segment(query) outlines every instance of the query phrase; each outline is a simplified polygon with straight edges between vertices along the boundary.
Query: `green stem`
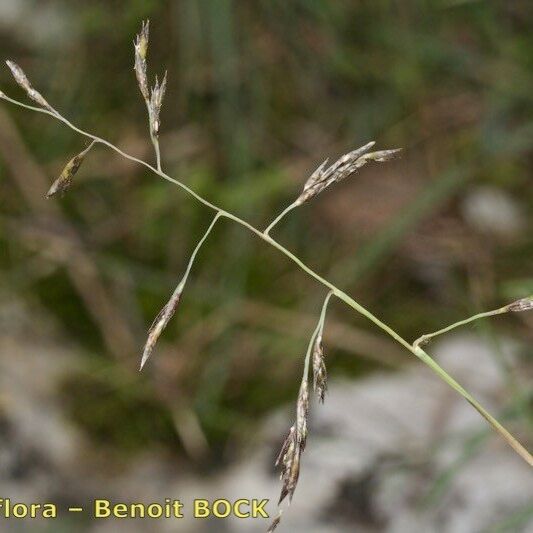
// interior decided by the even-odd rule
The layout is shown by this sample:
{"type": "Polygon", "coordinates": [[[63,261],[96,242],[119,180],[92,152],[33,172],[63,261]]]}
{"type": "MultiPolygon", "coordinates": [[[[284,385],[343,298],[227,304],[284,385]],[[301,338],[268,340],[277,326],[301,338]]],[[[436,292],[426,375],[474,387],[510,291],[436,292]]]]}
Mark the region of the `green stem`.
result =
{"type": "Polygon", "coordinates": [[[217,213],[208,227],[205,232],[201,239],[200,239],[191,255],[185,272],[180,282],[176,288],[176,292],[182,292],[184,287],[186,283],[197,254],[200,249],[207,238],[211,232],[217,221],[221,217],[221,213],[217,213]]]}
{"type": "Polygon", "coordinates": [[[367,318],[417,357],[451,387],[470,403],[529,465],[533,467],[533,456],[489,413],[457,382],[450,376],[427,354],[418,346],[413,346],[390,327],[384,323],[351,297],[315,272],[292,253],[276,241],[247,222],[215,205],[204,198],[180,181],[173,178],[146,162],[123,151],[108,141],[78,128],[57,112],[28,105],[8,97],[4,93],[0,93],[0,97],[18,106],[48,115],[59,120],[75,131],[102,144],[107,146],[125,158],[135,162],[147,168],[162,178],[178,186],[207,207],[242,226],[281,252],[317,281],[331,290],[332,294],[344,302],[350,307],[367,318]]]}
{"type": "Polygon", "coordinates": [[[446,327],[432,333],[423,335],[416,340],[413,344],[415,348],[421,345],[426,343],[430,339],[434,337],[450,331],[456,328],[482,318],[489,317],[508,312],[507,307],[503,307],[498,309],[490,311],[484,312],[479,313],[468,318],[454,323],[446,327]]]}
{"type": "Polygon", "coordinates": [[[296,202],[293,202],[278,215],[268,227],[264,230],[264,235],[268,235],[272,228],[287,214],[298,205],[296,202]]]}

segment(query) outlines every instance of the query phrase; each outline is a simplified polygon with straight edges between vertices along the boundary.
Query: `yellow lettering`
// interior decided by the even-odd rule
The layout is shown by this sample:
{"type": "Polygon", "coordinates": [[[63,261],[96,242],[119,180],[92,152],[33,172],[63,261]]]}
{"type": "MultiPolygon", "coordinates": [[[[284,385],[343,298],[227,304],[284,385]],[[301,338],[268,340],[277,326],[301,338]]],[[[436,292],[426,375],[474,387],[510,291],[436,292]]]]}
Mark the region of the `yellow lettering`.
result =
{"type": "Polygon", "coordinates": [[[226,518],[231,512],[232,508],[231,503],[224,499],[218,499],[213,502],[213,513],[216,517],[221,518],[226,518]],[[222,512],[220,509],[221,505],[224,509],[222,512]]]}
{"type": "Polygon", "coordinates": [[[194,502],[194,517],[197,518],[204,518],[210,516],[209,503],[207,500],[199,499],[195,499],[194,502]]]}
{"type": "Polygon", "coordinates": [[[27,515],[28,511],[26,505],[20,503],[16,503],[12,508],[13,516],[17,518],[23,518],[27,515]]]}
{"type": "Polygon", "coordinates": [[[128,509],[126,505],[124,504],[115,504],[113,507],[113,513],[114,517],[119,518],[127,518],[128,516],[128,509]]]}
{"type": "Polygon", "coordinates": [[[234,513],[236,517],[241,518],[249,518],[250,516],[250,512],[241,512],[240,508],[242,504],[243,505],[250,505],[250,501],[246,499],[240,499],[235,501],[234,506],[234,513]]]}
{"type": "Polygon", "coordinates": [[[110,508],[110,504],[109,500],[94,500],[94,514],[95,518],[104,518],[109,517],[111,513],[110,508]]]}
{"type": "Polygon", "coordinates": [[[153,503],[155,504],[150,504],[147,509],[147,515],[151,518],[157,518],[161,517],[163,513],[163,509],[161,505],[157,504],[153,503]]]}
{"type": "Polygon", "coordinates": [[[57,509],[55,505],[54,504],[46,503],[43,507],[43,511],[42,513],[44,518],[56,518],[57,516],[57,509]]]}
{"type": "Polygon", "coordinates": [[[144,518],[145,516],[145,508],[144,504],[138,503],[135,503],[131,504],[131,513],[130,517],[133,518],[144,518]]]}
{"type": "Polygon", "coordinates": [[[266,518],[270,517],[266,511],[265,512],[264,506],[268,503],[269,499],[264,499],[260,501],[254,499],[253,501],[252,499],[252,517],[256,518],[256,517],[260,516],[266,518]]]}

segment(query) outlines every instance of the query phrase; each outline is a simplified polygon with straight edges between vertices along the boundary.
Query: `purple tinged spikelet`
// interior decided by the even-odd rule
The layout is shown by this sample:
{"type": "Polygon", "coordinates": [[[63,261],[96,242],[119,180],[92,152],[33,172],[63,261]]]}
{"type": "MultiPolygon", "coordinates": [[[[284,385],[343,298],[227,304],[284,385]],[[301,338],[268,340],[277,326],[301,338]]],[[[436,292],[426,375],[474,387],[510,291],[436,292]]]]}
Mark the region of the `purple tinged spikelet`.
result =
{"type": "Polygon", "coordinates": [[[308,179],[305,184],[302,192],[296,201],[296,205],[300,205],[308,201],[333,184],[341,181],[355,172],[370,161],[383,162],[388,161],[394,157],[402,150],[400,149],[385,150],[373,152],[368,152],[376,143],[372,141],[357,149],[346,154],[341,157],[330,166],[326,167],[328,160],[326,159],[313,173],[308,179]]]}

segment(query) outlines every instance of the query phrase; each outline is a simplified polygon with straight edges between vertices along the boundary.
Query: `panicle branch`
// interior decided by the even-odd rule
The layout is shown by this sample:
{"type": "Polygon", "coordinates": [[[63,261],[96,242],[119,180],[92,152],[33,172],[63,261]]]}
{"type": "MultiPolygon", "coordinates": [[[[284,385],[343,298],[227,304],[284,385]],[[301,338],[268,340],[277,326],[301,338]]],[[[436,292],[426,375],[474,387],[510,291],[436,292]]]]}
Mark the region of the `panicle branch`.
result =
{"type": "Polygon", "coordinates": [[[450,331],[456,328],[467,324],[476,321],[476,320],[510,312],[523,312],[533,310],[533,295],[522,298],[507,305],[494,310],[489,311],[476,314],[463,320],[454,323],[446,327],[431,333],[423,335],[414,341],[413,346],[415,348],[419,347],[428,342],[432,338],[450,331]]]}
{"type": "Polygon", "coordinates": [[[134,69],[139,87],[147,108],[148,113],[150,137],[156,154],[157,168],[161,172],[161,159],[158,139],[160,126],[160,114],[166,90],[167,80],[167,73],[166,71],[161,84],[156,76],[154,85],[149,91],[149,86],[147,70],[147,58],[149,39],[149,20],[142,22],[141,29],[134,42],[134,69]]]}
{"type": "Polygon", "coordinates": [[[302,192],[296,201],[296,205],[301,205],[313,198],[332,185],[345,179],[354,173],[370,161],[383,162],[388,161],[395,157],[402,149],[394,149],[371,152],[367,152],[376,144],[372,141],[363,146],[344,155],[335,162],[331,166],[327,167],[328,159],[325,160],[313,173],[308,179],[305,184],[302,192]]]}
{"type": "Polygon", "coordinates": [[[25,91],[29,98],[38,104],[42,107],[52,112],[56,112],[54,110],[41,94],[36,90],[34,89],[26,75],[20,66],[11,60],[6,60],[6,63],[10,70],[15,80],[25,91]]]}
{"type": "Polygon", "coordinates": [[[310,200],[335,183],[338,183],[354,173],[370,161],[383,162],[393,159],[402,149],[394,149],[371,152],[367,152],[376,144],[373,140],[365,145],[342,156],[329,167],[327,165],[329,160],[327,159],[312,173],[305,183],[302,191],[298,198],[277,216],[264,231],[264,235],[268,235],[272,228],[285,216],[292,210],[310,200]]]}
{"type": "Polygon", "coordinates": [[[189,275],[197,254],[218,220],[221,216],[221,213],[217,213],[196,246],[190,258],[185,272],[173,293],[168,301],[157,315],[148,331],[148,336],[144,347],[140,365],[141,371],[149,358],[160,336],[177,309],[179,303],[189,275]]]}
{"type": "MultiPolygon", "coordinates": [[[[322,337],[325,321],[326,310],[333,291],[330,291],[325,298],[318,323],[310,339],[305,359],[302,379],[296,403],[296,420],[289,430],[274,465],[281,467],[280,477],[282,484],[278,507],[288,495],[291,503],[299,478],[301,461],[301,456],[306,447],[308,432],[309,404],[309,371],[311,356],[313,360],[314,389],[320,401],[324,401],[325,392],[327,387],[327,378],[322,345],[322,337]]],[[[281,519],[281,509],[271,525],[271,532],[276,528],[281,519]]]]}

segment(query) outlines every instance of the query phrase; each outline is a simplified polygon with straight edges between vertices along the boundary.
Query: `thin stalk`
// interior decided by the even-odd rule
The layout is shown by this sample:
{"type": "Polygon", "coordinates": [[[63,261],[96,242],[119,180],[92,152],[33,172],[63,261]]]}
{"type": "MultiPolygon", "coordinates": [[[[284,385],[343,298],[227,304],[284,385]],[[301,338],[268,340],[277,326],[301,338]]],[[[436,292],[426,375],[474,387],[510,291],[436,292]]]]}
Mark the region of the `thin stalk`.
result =
{"type": "Polygon", "coordinates": [[[450,376],[426,353],[418,346],[414,346],[404,339],[389,326],[380,320],[355,300],[307,266],[296,256],[271,237],[235,215],[215,205],[207,200],[180,181],[173,178],[144,161],[126,153],[108,141],[87,132],[74,125],[59,113],[28,105],[13,99],[1,92],[0,97],[18,106],[52,116],[65,124],[73,130],[110,148],[127,159],[139,163],[164,179],[174,184],[187,192],[201,203],[225,217],[244,227],[275,248],[290,259],[309,275],[317,281],[331,290],[333,294],[353,309],[367,318],[417,357],[475,408],[508,443],[529,465],[533,467],[533,456],[489,413],[458,383],[450,376]]]}
{"type": "Polygon", "coordinates": [[[287,214],[293,209],[299,205],[295,202],[293,202],[278,215],[264,231],[264,235],[268,235],[272,228],[287,214]]]}
{"type": "Polygon", "coordinates": [[[423,335],[414,341],[413,345],[415,348],[427,342],[432,338],[450,331],[456,328],[467,324],[482,318],[489,317],[509,312],[507,306],[494,310],[479,313],[472,316],[468,318],[454,323],[446,327],[434,332],[427,334],[423,335]]]}
{"type": "Polygon", "coordinates": [[[329,291],[326,297],[322,306],[320,317],[316,327],[311,336],[305,358],[304,368],[303,372],[302,381],[306,381],[308,378],[310,362],[313,346],[316,339],[318,335],[321,335],[324,327],[325,317],[327,309],[328,304],[330,299],[333,294],[333,291],[329,291]]]}
{"type": "Polygon", "coordinates": [[[206,230],[204,234],[197,244],[191,255],[185,272],[180,282],[176,288],[176,292],[182,292],[184,287],[186,283],[197,254],[200,249],[207,238],[211,232],[217,221],[221,217],[221,213],[217,212],[212,221],[206,230]]]}
{"type": "Polygon", "coordinates": [[[217,221],[220,217],[221,213],[217,212],[201,239],[199,240],[190,257],[184,274],[168,301],[156,318],[150,330],[141,359],[139,371],[141,371],[148,360],[159,337],[173,315],[178,305],[184,288],[198,252],[211,232],[217,221]]]}

